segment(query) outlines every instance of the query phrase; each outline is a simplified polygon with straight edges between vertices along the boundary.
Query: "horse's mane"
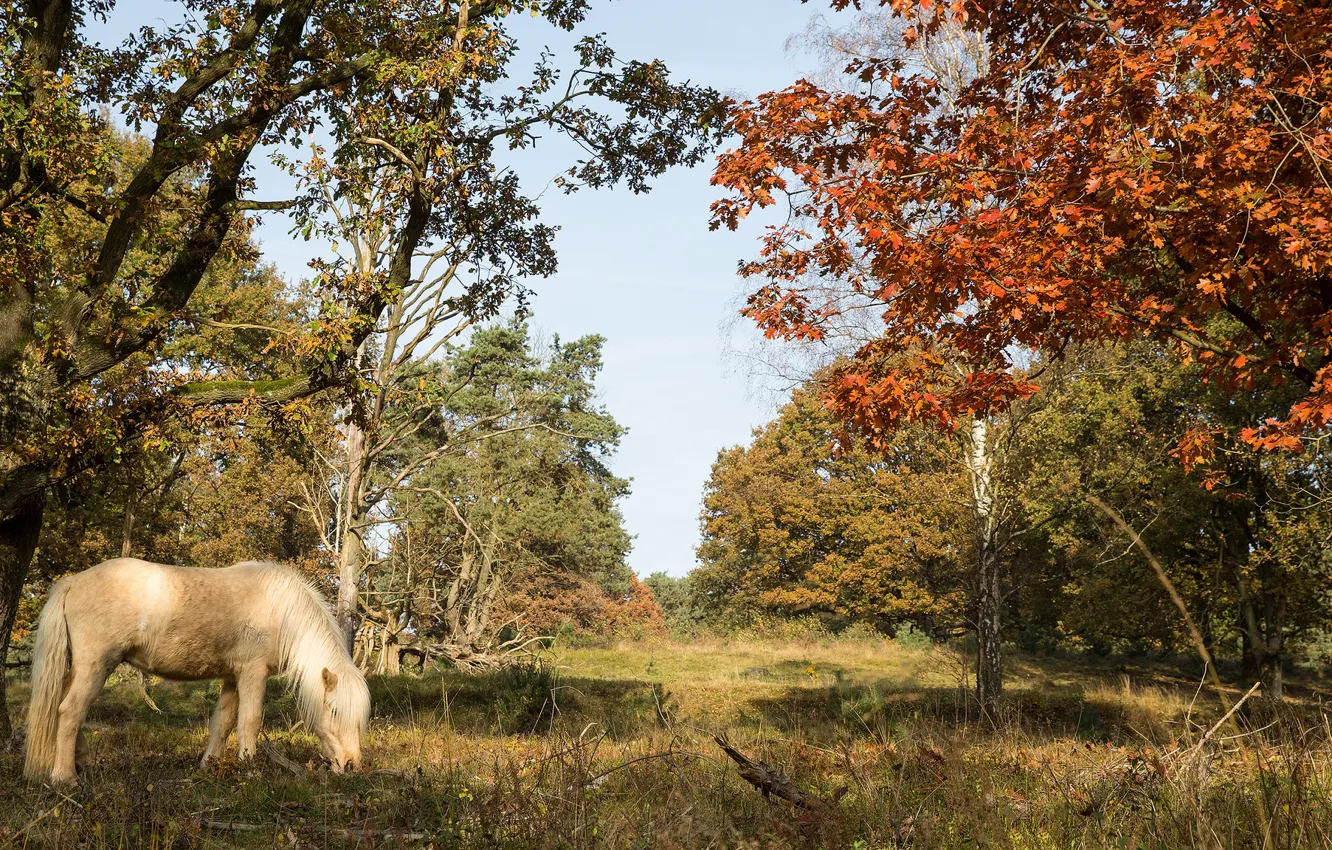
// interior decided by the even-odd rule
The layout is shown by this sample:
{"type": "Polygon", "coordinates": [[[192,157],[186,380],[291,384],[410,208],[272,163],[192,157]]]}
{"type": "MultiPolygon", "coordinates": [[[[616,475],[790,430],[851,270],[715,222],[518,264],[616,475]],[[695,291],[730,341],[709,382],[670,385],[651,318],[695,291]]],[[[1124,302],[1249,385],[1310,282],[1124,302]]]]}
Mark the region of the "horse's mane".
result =
{"type": "Polygon", "coordinates": [[[307,579],[279,564],[263,562],[245,562],[235,566],[255,569],[264,583],[278,628],[277,640],[280,665],[297,697],[299,709],[307,729],[315,732],[326,696],[321,672],[327,667],[339,678],[332,696],[331,710],[336,717],[352,720],[363,734],[369,722],[370,696],[363,675],[348,655],[342,642],[342,632],[323,597],[307,579]]]}

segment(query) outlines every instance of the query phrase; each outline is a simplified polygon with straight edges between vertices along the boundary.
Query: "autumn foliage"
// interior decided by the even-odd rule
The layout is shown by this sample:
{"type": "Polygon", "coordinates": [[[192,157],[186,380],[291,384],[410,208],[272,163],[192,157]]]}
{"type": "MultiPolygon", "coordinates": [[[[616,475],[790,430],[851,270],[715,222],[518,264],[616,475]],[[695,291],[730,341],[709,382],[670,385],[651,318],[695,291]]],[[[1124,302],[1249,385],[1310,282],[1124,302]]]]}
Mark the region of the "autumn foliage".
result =
{"type": "Polygon", "coordinates": [[[845,622],[862,621],[888,631],[911,622],[924,632],[961,617],[965,604],[963,557],[970,553],[963,485],[933,432],[900,434],[886,455],[847,444],[834,456],[832,450],[837,423],[819,401],[817,386],[798,389],[773,422],[755,432],[753,443],[720,452],[704,494],[699,568],[691,575],[692,589],[705,598],[707,607],[739,622],[761,615],[812,615],[845,622]]]}
{"type": "Polygon", "coordinates": [[[500,598],[497,619],[519,626],[527,635],[584,639],[627,638],[631,639],[664,638],[668,632],[665,615],[649,587],[635,576],[629,575],[626,593],[612,593],[590,578],[548,569],[535,569],[516,576],[500,598]]]}
{"type": "MultiPolygon", "coordinates": [[[[830,404],[840,416],[881,437],[904,419],[950,426],[970,414],[998,409],[1036,390],[1014,367],[1019,351],[1061,352],[1067,345],[1154,335],[1203,363],[1205,378],[1233,388],[1289,383],[1301,388],[1294,401],[1249,423],[1243,436],[1262,448],[1299,448],[1301,438],[1332,423],[1332,12],[1321,4],[1220,0],[1096,2],[883,0],[903,24],[897,49],[850,60],[850,90],[830,90],[805,80],[734,107],[730,125],[741,141],[719,161],[713,181],[729,194],[713,206],[713,227],[733,227],[753,210],[786,202],[792,215],[766,231],[759,256],[741,268],[756,283],[744,311],[772,338],[818,341],[868,315],[877,331],[860,335],[830,390],[830,404]],[[981,34],[974,72],[951,88],[912,59],[965,32],[981,34]]],[[[1206,438],[1197,438],[1185,461],[1208,452],[1206,438]]]]}

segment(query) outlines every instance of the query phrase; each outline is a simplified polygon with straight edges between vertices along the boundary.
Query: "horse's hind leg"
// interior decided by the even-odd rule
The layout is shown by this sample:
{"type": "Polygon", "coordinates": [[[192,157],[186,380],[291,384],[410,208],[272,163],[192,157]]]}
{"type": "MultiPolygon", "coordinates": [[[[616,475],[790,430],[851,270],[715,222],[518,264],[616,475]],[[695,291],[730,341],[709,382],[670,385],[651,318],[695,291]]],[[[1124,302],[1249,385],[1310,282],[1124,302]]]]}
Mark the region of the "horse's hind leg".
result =
{"type": "Polygon", "coordinates": [[[99,660],[97,664],[74,664],[70,681],[59,707],[55,764],[52,774],[53,782],[71,782],[76,780],[76,754],[80,730],[90,704],[101,690],[109,671],[106,665],[99,660]]]}
{"type": "Polygon", "coordinates": [[[245,759],[255,756],[259,730],[262,720],[262,706],[268,674],[267,664],[260,664],[242,670],[237,678],[238,714],[236,728],[239,758],[245,759]]]}
{"type": "Polygon", "coordinates": [[[238,709],[237,683],[230,680],[223,680],[218,700],[210,722],[210,736],[201,763],[206,765],[210,759],[220,757],[225,747],[227,739],[236,725],[238,709]]]}

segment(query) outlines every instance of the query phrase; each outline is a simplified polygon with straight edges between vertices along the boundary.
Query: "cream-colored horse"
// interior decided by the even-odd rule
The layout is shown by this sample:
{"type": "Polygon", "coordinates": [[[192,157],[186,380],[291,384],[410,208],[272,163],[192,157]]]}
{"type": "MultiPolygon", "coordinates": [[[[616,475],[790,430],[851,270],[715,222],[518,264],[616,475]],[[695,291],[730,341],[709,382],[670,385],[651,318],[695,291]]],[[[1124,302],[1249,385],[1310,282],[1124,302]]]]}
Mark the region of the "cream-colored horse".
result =
{"type": "Polygon", "coordinates": [[[221,693],[213,714],[203,762],[220,755],[234,726],[242,759],[254,755],[261,721],[265,684],[270,674],[285,673],[296,694],[304,724],[320,738],[323,752],[336,772],[360,766],[360,738],[368,722],[370,703],[366,681],[345,650],[337,624],[320,594],[302,577],[276,564],[249,562],[218,569],[185,568],[117,558],[55,583],[40,617],[33,654],[32,694],[28,713],[25,776],[38,781],[74,781],[76,744],[86,712],[111,671],[122,661],[164,678],[184,680],[222,679],[221,693]]]}

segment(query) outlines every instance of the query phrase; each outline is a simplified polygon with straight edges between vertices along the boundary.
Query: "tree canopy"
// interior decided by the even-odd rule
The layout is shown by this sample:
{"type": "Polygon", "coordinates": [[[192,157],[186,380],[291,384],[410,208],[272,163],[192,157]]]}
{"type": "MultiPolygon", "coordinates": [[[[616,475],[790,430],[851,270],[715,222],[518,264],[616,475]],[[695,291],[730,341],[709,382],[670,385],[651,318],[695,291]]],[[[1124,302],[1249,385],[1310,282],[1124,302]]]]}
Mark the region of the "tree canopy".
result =
{"type": "Polygon", "coordinates": [[[799,390],[771,424],[758,430],[752,443],[720,453],[705,491],[699,568],[691,577],[692,591],[705,597],[712,607],[743,617],[762,613],[817,614],[873,623],[889,631],[911,621],[925,630],[939,622],[950,625],[963,617],[966,563],[971,544],[967,531],[964,487],[946,445],[936,436],[919,430],[901,433],[888,452],[880,453],[861,445],[833,454],[837,422],[821,404],[817,387],[799,390]]]}
{"type": "Polygon", "coordinates": [[[1198,379],[1202,367],[1153,346],[1071,348],[1057,363],[1035,364],[1030,377],[1042,390],[988,420],[989,511],[976,511],[967,439],[920,426],[899,428],[886,450],[838,433],[840,422],[819,402],[824,392],[817,380],[798,390],[772,423],[756,431],[751,444],[721,451],[705,491],[699,568],[688,578],[691,599],[723,622],[765,613],[780,616],[819,615],[836,623],[864,622],[890,634],[906,624],[942,636],[977,630],[982,601],[979,527],[991,528],[988,545],[998,566],[997,606],[1003,639],[1031,648],[1080,648],[1103,652],[1192,652],[1194,638],[1146,559],[1086,496],[1114,505],[1158,557],[1211,653],[1241,661],[1245,675],[1263,679],[1268,696],[1280,698],[1282,667],[1298,640],[1332,626],[1332,597],[1325,591],[1332,571],[1332,518],[1326,496],[1332,473],[1325,439],[1314,441],[1303,455],[1255,452],[1237,440],[1223,455],[1227,474],[1209,490],[1199,485],[1216,470],[1188,472],[1169,455],[1178,440],[1201,420],[1244,419],[1252,407],[1272,404],[1260,393],[1224,393],[1198,379]]]}
{"type": "MultiPolygon", "coordinates": [[[[972,414],[998,410],[1038,389],[1012,367],[1019,351],[1060,352],[1070,345],[1154,336],[1201,363],[1203,377],[1229,389],[1288,383],[1300,389],[1275,409],[1256,411],[1242,427],[1251,444],[1292,449],[1332,421],[1332,254],[1329,250],[1332,71],[1329,67],[1332,9],[1299,3],[1183,2],[1078,3],[881,0],[897,21],[882,49],[847,58],[847,86],[826,88],[804,80],[735,107],[729,125],[740,141],[721,158],[713,181],[729,194],[713,206],[713,227],[733,227],[753,210],[784,202],[791,215],[766,233],[759,256],[740,270],[756,282],[745,311],[770,337],[816,340],[854,323],[857,349],[828,386],[836,413],[885,443],[899,421],[926,421],[952,428],[972,414]],[[929,57],[966,39],[973,50],[965,74],[949,79],[929,57]]],[[[1181,443],[1181,456],[1191,464],[1208,456],[1208,437],[1203,433],[1181,443]]]]}
{"type": "MultiPolygon", "coordinates": [[[[709,87],[674,81],[661,62],[622,59],[601,35],[583,34],[566,58],[543,52],[521,77],[513,18],[527,15],[562,33],[584,26],[591,0],[465,0],[456,4],[307,0],[182,2],[177,19],[140,26],[118,46],[102,46],[90,33],[111,4],[78,0],[0,2],[0,397],[0,658],[4,653],[50,490],[82,472],[114,464],[129,446],[168,439],[171,423],[227,406],[238,416],[333,389],[356,399],[365,344],[391,304],[420,276],[428,252],[475,281],[445,299],[447,311],[484,321],[535,278],[554,271],[553,228],[539,220],[539,209],[498,158],[532,146],[543,131],[571,137],[579,149],[558,182],[566,192],[622,184],[637,193],[673,164],[698,164],[715,143],[722,115],[721,97],[709,87]],[[286,210],[304,235],[336,235],[339,202],[356,203],[390,234],[360,266],[335,255],[317,258],[312,290],[320,297],[285,361],[233,360],[223,346],[213,346],[211,362],[192,361],[178,343],[200,323],[198,292],[206,274],[248,250],[247,229],[258,212],[286,210]],[[267,198],[255,181],[254,164],[265,155],[294,172],[303,190],[294,198],[267,198]]],[[[230,331],[263,331],[244,316],[230,331]]]]}

